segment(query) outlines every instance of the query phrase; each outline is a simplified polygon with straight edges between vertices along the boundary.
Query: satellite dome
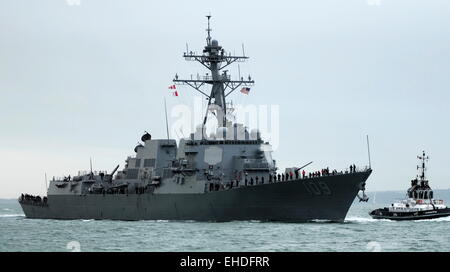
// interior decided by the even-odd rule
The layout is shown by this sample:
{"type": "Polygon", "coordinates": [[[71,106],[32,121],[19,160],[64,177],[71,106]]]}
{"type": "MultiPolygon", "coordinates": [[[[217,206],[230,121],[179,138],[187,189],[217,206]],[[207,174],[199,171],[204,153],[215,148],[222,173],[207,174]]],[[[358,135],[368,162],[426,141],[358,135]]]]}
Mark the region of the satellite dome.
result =
{"type": "Polygon", "coordinates": [[[139,148],[143,148],[144,146],[142,144],[138,144],[135,148],[134,150],[137,154],[139,148]]]}
{"type": "Polygon", "coordinates": [[[214,46],[218,46],[219,45],[218,41],[214,39],[214,40],[211,41],[211,45],[214,46]]]}
{"type": "Polygon", "coordinates": [[[145,133],[141,138],[142,141],[144,142],[148,140],[151,140],[151,135],[147,132],[145,132],[145,133]]]}

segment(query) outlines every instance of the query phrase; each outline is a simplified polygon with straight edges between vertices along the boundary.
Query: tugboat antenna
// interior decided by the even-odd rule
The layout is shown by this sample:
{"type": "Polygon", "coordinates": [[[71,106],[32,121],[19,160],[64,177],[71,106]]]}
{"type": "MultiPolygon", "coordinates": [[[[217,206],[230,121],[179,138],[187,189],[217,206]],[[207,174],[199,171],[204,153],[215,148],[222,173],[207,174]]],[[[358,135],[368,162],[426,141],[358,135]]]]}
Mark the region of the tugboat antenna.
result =
{"type": "Polygon", "coordinates": [[[420,175],[421,180],[425,180],[425,175],[426,169],[425,162],[428,161],[429,158],[430,157],[425,155],[425,151],[424,150],[422,156],[418,156],[416,157],[422,161],[422,166],[417,166],[417,169],[421,169],[421,177],[420,175]]]}

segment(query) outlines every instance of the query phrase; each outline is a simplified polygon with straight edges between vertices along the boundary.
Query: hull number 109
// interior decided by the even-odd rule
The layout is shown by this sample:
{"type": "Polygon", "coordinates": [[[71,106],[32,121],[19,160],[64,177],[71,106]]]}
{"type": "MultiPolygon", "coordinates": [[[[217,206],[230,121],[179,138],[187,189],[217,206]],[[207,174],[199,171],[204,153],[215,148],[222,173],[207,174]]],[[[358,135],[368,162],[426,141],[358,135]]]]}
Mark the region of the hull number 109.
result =
{"type": "Polygon", "coordinates": [[[320,181],[318,182],[304,182],[304,185],[306,189],[309,194],[319,196],[323,195],[324,196],[328,196],[332,194],[331,190],[327,184],[324,182],[320,181]]]}

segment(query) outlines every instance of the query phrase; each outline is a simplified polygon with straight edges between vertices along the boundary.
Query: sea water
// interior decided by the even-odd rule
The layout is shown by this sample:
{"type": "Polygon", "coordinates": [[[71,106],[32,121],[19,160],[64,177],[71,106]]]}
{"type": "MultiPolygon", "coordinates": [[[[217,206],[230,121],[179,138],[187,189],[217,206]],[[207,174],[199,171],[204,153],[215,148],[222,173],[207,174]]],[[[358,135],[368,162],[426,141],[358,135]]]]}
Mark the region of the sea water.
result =
{"type": "Polygon", "coordinates": [[[429,220],[405,221],[375,220],[368,215],[369,211],[384,206],[379,203],[359,203],[355,201],[343,223],[318,222],[306,223],[277,223],[253,221],[241,221],[221,223],[186,221],[123,221],[101,220],[54,220],[26,219],[17,200],[0,200],[0,251],[153,251],[293,251],[297,252],[312,251],[450,251],[450,217],[429,220]]]}

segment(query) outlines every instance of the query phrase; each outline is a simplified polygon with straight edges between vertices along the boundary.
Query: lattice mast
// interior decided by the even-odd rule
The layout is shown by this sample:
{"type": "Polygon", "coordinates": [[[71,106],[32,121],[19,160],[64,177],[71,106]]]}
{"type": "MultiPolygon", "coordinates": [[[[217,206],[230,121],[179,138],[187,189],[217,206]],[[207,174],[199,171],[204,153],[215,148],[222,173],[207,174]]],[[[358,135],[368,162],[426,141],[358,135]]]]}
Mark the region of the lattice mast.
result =
{"type": "Polygon", "coordinates": [[[216,116],[219,126],[227,127],[227,108],[226,97],[240,87],[252,86],[254,82],[249,74],[247,81],[242,77],[237,80],[232,80],[231,77],[224,68],[235,62],[242,62],[248,59],[243,51],[243,56],[234,56],[228,53],[219,45],[218,41],[211,38],[211,30],[210,23],[211,15],[207,15],[207,21],[208,25],[207,30],[206,46],[204,47],[203,54],[199,55],[187,49],[183,56],[187,61],[197,61],[210,71],[203,76],[198,76],[195,80],[191,75],[191,79],[180,79],[175,75],[174,83],[178,85],[187,85],[193,88],[203,95],[207,97],[208,101],[208,107],[203,122],[203,126],[207,123],[208,112],[212,112],[216,116]],[[207,86],[206,84],[211,85],[211,90],[209,95],[202,90],[202,87],[207,86]]]}
{"type": "Polygon", "coordinates": [[[424,150],[422,156],[417,156],[418,159],[421,160],[421,166],[418,165],[417,168],[421,172],[420,175],[420,179],[421,181],[425,181],[426,179],[425,173],[427,169],[426,166],[426,162],[430,159],[428,158],[430,157],[425,155],[425,151],[424,150]]]}

